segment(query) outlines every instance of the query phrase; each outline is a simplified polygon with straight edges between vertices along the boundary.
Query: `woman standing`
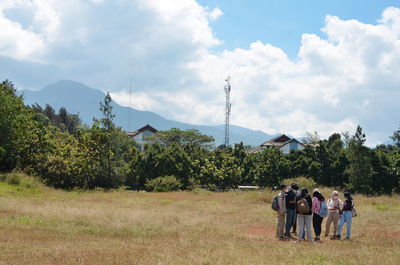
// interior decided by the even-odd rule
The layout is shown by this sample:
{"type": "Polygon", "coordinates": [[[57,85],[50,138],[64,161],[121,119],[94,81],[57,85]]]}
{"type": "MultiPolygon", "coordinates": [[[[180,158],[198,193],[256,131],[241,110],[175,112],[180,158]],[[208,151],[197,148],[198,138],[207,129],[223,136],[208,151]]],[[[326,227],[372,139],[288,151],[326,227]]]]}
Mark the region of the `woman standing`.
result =
{"type": "Polygon", "coordinates": [[[309,196],[307,188],[303,188],[301,191],[300,196],[299,194],[296,198],[297,213],[297,221],[299,228],[299,237],[298,241],[301,241],[304,237],[305,229],[306,231],[306,236],[308,241],[312,242],[311,223],[312,217],[312,213],[311,209],[312,201],[311,197],[309,196]]]}
{"type": "Polygon", "coordinates": [[[321,230],[321,226],[323,221],[323,217],[321,216],[320,215],[321,205],[325,200],[325,199],[317,188],[313,190],[313,194],[312,207],[311,209],[313,214],[313,226],[315,234],[315,241],[320,241],[321,230]]]}
{"type": "Polygon", "coordinates": [[[349,240],[351,235],[351,228],[353,213],[354,202],[349,192],[344,192],[345,200],[342,211],[342,216],[340,220],[338,230],[338,234],[337,238],[340,239],[341,237],[342,229],[345,222],[346,222],[347,228],[346,236],[346,240],[349,240]]]}
{"type": "Polygon", "coordinates": [[[334,227],[333,234],[331,238],[332,239],[336,239],[337,237],[337,232],[338,224],[340,217],[339,212],[343,207],[343,203],[339,198],[339,194],[337,191],[333,191],[332,196],[327,202],[328,210],[328,215],[326,224],[325,237],[329,237],[330,228],[333,221],[333,229],[334,227]]]}

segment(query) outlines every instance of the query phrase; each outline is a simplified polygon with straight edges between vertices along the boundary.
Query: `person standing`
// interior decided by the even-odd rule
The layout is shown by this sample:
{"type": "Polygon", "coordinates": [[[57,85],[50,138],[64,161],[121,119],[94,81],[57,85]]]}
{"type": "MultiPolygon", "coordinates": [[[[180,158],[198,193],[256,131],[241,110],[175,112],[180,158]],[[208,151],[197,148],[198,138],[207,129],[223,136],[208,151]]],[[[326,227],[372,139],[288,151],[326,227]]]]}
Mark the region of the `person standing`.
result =
{"type": "MultiPolygon", "coordinates": [[[[296,236],[297,236],[297,210],[295,210],[294,213],[294,222],[292,226],[293,228],[292,234],[296,236]]],[[[291,185],[293,191],[295,195],[295,199],[299,194],[299,188],[297,184],[293,183],[291,185]]]]}
{"type": "Polygon", "coordinates": [[[297,216],[297,220],[299,228],[299,237],[298,241],[301,241],[304,236],[305,231],[306,233],[306,237],[308,241],[312,242],[311,222],[312,220],[312,212],[311,210],[312,200],[308,192],[307,188],[302,188],[301,193],[296,198],[296,205],[298,213],[297,216]]]}
{"type": "Polygon", "coordinates": [[[280,192],[278,195],[278,202],[279,208],[277,212],[277,229],[276,233],[277,237],[281,240],[285,240],[284,235],[285,222],[286,206],[285,195],[287,188],[287,186],[283,184],[281,185],[280,186],[280,192]]]}
{"type": "Polygon", "coordinates": [[[296,216],[296,195],[293,189],[293,188],[292,184],[289,188],[288,193],[287,191],[285,199],[286,203],[286,221],[285,234],[285,238],[290,239],[292,238],[290,231],[295,222],[296,216]]]}
{"type": "Polygon", "coordinates": [[[347,227],[346,236],[346,240],[350,239],[352,227],[351,228],[352,222],[354,203],[354,201],[349,192],[345,192],[344,194],[345,198],[345,201],[343,205],[342,214],[339,224],[338,229],[338,234],[337,239],[341,239],[342,228],[345,222],[347,227]]]}
{"type": "Polygon", "coordinates": [[[313,190],[312,209],[313,217],[312,224],[313,222],[313,227],[315,234],[315,241],[320,241],[321,229],[323,218],[320,214],[321,206],[324,201],[325,203],[325,199],[317,188],[313,190]]]}
{"type": "Polygon", "coordinates": [[[338,234],[337,235],[338,224],[340,217],[339,212],[343,207],[343,202],[339,199],[339,195],[338,191],[333,191],[332,196],[327,202],[328,211],[328,215],[326,224],[325,237],[328,237],[330,232],[330,228],[333,221],[333,229],[334,227],[333,234],[331,238],[332,239],[336,239],[338,234]]]}

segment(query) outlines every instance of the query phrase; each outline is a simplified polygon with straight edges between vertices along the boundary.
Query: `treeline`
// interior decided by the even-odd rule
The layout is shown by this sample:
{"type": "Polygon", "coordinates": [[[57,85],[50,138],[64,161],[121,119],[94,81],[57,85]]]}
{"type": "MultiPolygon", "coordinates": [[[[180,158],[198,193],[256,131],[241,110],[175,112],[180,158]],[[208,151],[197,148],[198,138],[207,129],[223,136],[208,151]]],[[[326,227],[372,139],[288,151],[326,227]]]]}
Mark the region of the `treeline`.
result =
{"type": "Polygon", "coordinates": [[[310,178],[320,185],[345,188],[352,191],[367,194],[400,193],[400,130],[393,134],[394,145],[382,146],[372,149],[365,146],[365,135],[359,126],[353,136],[334,134],[327,140],[315,140],[314,146],[285,155],[278,149],[265,149],[259,153],[249,154],[241,143],[231,147],[212,148],[213,138],[202,134],[195,130],[182,131],[178,129],[159,132],[152,137],[152,144],[146,145],[143,150],[118,127],[114,123],[114,117],[111,105],[111,98],[108,93],[100,107],[103,117],[99,120],[94,120],[90,127],[82,125],[78,115],[68,113],[64,107],[57,113],[50,105],[42,109],[39,105],[25,107],[22,96],[17,96],[16,90],[11,82],[5,81],[0,84],[0,171],[19,170],[39,177],[47,184],[58,188],[69,189],[91,189],[100,188],[109,189],[124,186],[131,189],[143,189],[151,191],[188,190],[198,187],[206,187],[212,189],[226,189],[235,188],[240,185],[258,185],[264,187],[276,186],[285,179],[301,176],[310,178]]]}

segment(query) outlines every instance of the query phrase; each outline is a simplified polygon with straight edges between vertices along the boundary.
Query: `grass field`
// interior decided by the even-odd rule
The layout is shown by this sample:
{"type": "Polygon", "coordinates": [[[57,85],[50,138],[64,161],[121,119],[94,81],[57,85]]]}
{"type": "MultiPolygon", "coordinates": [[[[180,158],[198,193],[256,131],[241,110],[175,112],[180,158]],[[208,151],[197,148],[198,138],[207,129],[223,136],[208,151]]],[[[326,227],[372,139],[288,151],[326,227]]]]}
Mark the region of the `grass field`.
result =
{"type": "MultiPolygon", "coordinates": [[[[34,181],[8,181],[9,184],[0,181],[0,264],[177,264],[374,264],[400,264],[400,197],[371,197],[354,196],[360,217],[353,219],[353,238],[350,242],[325,240],[319,244],[307,243],[279,242],[274,238],[276,217],[270,208],[271,192],[240,192],[212,193],[203,191],[193,192],[158,193],[140,193],[125,191],[101,192],[66,192],[44,187],[34,181]]],[[[326,189],[322,191],[327,196],[330,191],[326,189]]]]}

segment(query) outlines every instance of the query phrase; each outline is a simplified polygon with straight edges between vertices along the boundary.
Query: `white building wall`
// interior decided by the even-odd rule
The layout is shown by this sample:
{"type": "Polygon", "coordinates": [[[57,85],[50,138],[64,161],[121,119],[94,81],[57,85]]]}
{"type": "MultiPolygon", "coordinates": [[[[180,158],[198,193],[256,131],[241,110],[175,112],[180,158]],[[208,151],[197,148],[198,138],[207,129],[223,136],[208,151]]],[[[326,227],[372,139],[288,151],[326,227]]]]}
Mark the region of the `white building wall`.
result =
{"type": "Polygon", "coordinates": [[[138,134],[133,137],[133,138],[137,144],[141,145],[141,147],[144,143],[143,140],[143,134],[141,133],[138,134]]]}
{"type": "Polygon", "coordinates": [[[147,131],[144,131],[134,136],[133,138],[136,142],[138,144],[143,147],[147,142],[148,144],[147,137],[148,137],[153,135],[154,133],[150,131],[146,130],[147,131]]]}
{"type": "Polygon", "coordinates": [[[285,154],[289,154],[290,152],[290,144],[287,144],[281,147],[280,148],[281,151],[285,154]]]}
{"type": "Polygon", "coordinates": [[[303,150],[304,148],[304,146],[298,142],[297,141],[293,141],[289,143],[281,147],[280,146],[280,150],[285,154],[289,154],[292,150],[303,150]]]}

